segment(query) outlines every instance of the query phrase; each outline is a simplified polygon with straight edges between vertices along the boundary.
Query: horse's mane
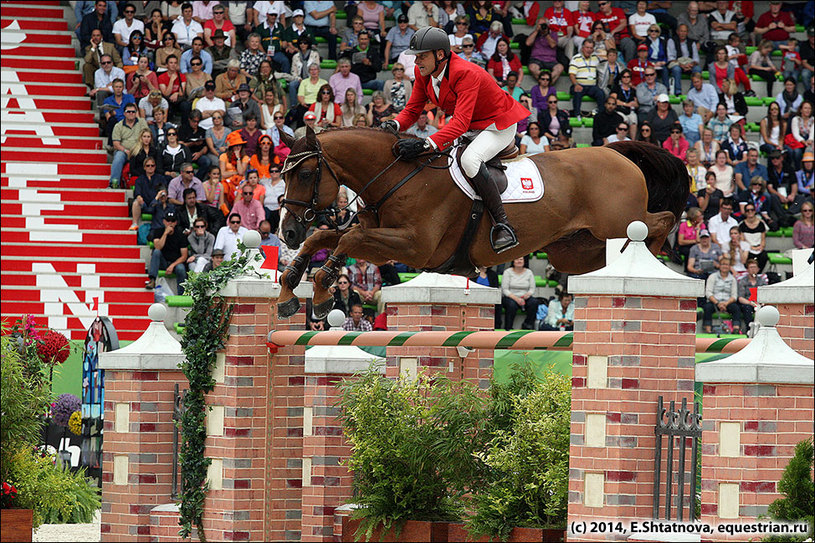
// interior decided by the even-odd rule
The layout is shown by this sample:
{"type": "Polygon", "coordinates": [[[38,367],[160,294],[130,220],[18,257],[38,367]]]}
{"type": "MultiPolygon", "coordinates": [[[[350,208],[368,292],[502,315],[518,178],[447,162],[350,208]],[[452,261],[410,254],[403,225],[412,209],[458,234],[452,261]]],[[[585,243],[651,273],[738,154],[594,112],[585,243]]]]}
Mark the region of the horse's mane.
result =
{"type": "MultiPolygon", "coordinates": [[[[341,127],[329,127],[320,132],[320,134],[327,133],[351,131],[373,131],[378,133],[391,134],[390,132],[378,127],[366,127],[346,126],[341,127]]],[[[401,132],[396,136],[400,138],[411,138],[418,139],[418,137],[414,135],[403,132],[401,132]]]]}

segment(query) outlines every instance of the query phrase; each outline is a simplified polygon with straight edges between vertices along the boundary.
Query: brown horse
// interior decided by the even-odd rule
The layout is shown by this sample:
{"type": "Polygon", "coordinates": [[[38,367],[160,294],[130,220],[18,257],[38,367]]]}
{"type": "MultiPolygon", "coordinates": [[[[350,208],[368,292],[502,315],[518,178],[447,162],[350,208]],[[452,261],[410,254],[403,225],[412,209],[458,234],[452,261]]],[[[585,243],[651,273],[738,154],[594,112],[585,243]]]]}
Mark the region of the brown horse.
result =
{"type": "MultiPolygon", "coordinates": [[[[286,318],[296,312],[300,304],[292,292],[303,275],[312,254],[325,247],[334,251],[332,256],[314,277],[313,313],[321,319],[331,308],[334,300],[329,290],[347,256],[364,259],[379,265],[392,259],[419,269],[439,269],[455,253],[466,228],[472,202],[453,182],[445,168],[448,156],[421,157],[415,161],[395,161],[392,149],[397,137],[380,129],[351,128],[326,131],[317,135],[309,128],[306,136],[296,141],[281,133],[281,137],[292,150],[284,169],[286,185],[285,200],[281,213],[280,238],[292,249],[304,244],[298,256],[281,276],[282,291],[278,305],[279,315],[286,318]],[[358,194],[367,205],[359,214],[359,224],[344,230],[319,230],[306,239],[307,227],[322,210],[330,209],[342,183],[358,194]],[[424,158],[431,166],[417,170],[424,158]]],[[[689,193],[689,177],[682,162],[660,147],[640,142],[621,142],[605,147],[571,149],[531,156],[545,183],[545,195],[537,202],[506,205],[507,214],[518,235],[519,246],[498,255],[492,250],[488,239],[491,225],[487,212],[481,217],[469,248],[468,268],[454,270],[472,276],[476,265],[492,266],[541,249],[547,252],[550,263],[559,271],[580,274],[605,266],[605,240],[624,237],[630,221],[641,220],[649,227],[647,246],[656,255],[679,219],[689,193]]]]}

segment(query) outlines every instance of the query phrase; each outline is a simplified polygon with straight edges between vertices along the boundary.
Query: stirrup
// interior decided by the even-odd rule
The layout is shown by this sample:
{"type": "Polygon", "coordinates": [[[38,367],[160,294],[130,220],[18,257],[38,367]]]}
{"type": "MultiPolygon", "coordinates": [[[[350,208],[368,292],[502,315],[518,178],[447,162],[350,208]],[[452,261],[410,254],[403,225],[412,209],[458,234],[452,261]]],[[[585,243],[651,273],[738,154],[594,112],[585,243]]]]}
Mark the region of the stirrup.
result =
{"type": "Polygon", "coordinates": [[[493,250],[498,254],[515,247],[519,244],[513,228],[509,225],[504,223],[497,223],[490,229],[490,243],[493,250]],[[499,244],[496,243],[495,238],[495,234],[500,233],[500,231],[504,231],[509,237],[509,239],[499,244]]]}

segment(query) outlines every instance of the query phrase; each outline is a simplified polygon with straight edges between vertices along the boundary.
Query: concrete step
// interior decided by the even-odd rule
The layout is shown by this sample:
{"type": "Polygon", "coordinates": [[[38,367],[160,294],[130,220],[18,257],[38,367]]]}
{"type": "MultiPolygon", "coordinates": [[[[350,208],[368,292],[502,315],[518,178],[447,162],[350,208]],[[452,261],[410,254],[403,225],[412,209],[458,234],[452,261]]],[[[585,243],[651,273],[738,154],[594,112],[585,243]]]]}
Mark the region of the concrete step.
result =
{"type": "Polygon", "coordinates": [[[11,72],[15,74],[18,80],[24,84],[33,83],[51,84],[57,86],[64,84],[82,84],[82,74],[73,69],[69,70],[38,70],[27,68],[21,68],[7,67],[3,64],[1,73],[11,72]]]}
{"type": "MultiPolygon", "coordinates": [[[[141,275],[145,273],[145,262],[142,258],[125,259],[101,260],[92,256],[82,253],[74,257],[60,256],[49,257],[48,264],[59,274],[66,273],[84,275],[77,271],[77,266],[92,264],[100,273],[116,275],[141,275]]],[[[3,255],[3,274],[10,272],[32,273],[32,259],[20,256],[9,256],[3,255]]]]}
{"type": "MultiPolygon", "coordinates": [[[[82,284],[82,278],[87,276],[81,273],[52,273],[48,274],[38,273],[36,277],[31,272],[15,271],[13,272],[3,271],[3,285],[25,287],[37,287],[37,276],[48,275],[61,277],[65,284],[72,288],[80,288],[82,284]]],[[[100,288],[105,289],[122,289],[139,290],[143,289],[145,281],[145,276],[142,265],[142,273],[121,274],[121,273],[110,275],[99,273],[100,283],[100,288]]]]}
{"type": "MultiPolygon", "coordinates": [[[[81,150],[90,151],[103,151],[107,141],[100,137],[60,137],[58,145],[61,149],[81,150]]],[[[49,147],[44,145],[41,137],[29,134],[12,134],[5,137],[4,145],[12,147],[43,148],[49,147]]]]}
{"type": "MultiPolygon", "coordinates": [[[[56,58],[49,55],[37,55],[44,58],[31,58],[31,56],[25,55],[10,54],[6,55],[4,54],[2,58],[2,65],[7,68],[24,68],[29,67],[36,63],[45,69],[62,70],[77,70],[78,60],[75,58],[56,58]]],[[[17,50],[12,50],[15,54],[17,50]]]]}
{"type": "Polygon", "coordinates": [[[68,203],[73,202],[85,203],[92,202],[95,204],[108,203],[118,205],[124,205],[126,202],[126,197],[124,193],[119,191],[92,189],[63,189],[27,187],[24,189],[17,188],[3,187],[0,190],[3,199],[18,200],[19,198],[20,190],[29,191],[36,190],[38,197],[51,198],[58,196],[59,201],[68,203]]]}
{"type": "MultiPolygon", "coordinates": [[[[134,259],[139,258],[140,252],[137,246],[116,247],[99,244],[89,244],[83,246],[83,251],[92,253],[96,259],[134,259]]],[[[43,247],[39,246],[35,246],[29,243],[22,244],[16,243],[4,243],[4,260],[6,256],[25,256],[37,258],[41,257],[42,253],[43,247]]],[[[72,254],[76,253],[76,246],[72,244],[58,243],[48,244],[48,249],[54,253],[72,254]]]]}
{"type": "MultiPolygon", "coordinates": [[[[107,153],[103,151],[87,150],[63,150],[56,148],[41,147],[37,152],[41,159],[45,160],[50,159],[55,161],[58,160],[62,163],[99,164],[107,164],[107,153]]],[[[4,147],[3,151],[4,155],[4,160],[19,161],[24,161],[30,158],[32,153],[31,149],[16,147],[4,147]]]]}
{"type": "MultiPolygon", "coordinates": [[[[96,216],[92,217],[85,216],[83,217],[59,215],[43,215],[44,225],[46,229],[51,225],[57,229],[63,229],[60,225],[68,226],[78,228],[77,232],[87,229],[101,229],[113,231],[126,231],[132,223],[130,218],[121,216],[115,217],[96,216]]],[[[25,216],[18,214],[14,215],[4,216],[2,222],[3,228],[16,228],[31,229],[30,223],[25,216]]],[[[134,241],[127,241],[127,246],[135,242],[136,232],[130,232],[134,237],[134,241]]],[[[122,204],[122,207],[126,209],[126,205],[122,204]]],[[[90,207],[86,205],[86,210],[90,207]]]]}

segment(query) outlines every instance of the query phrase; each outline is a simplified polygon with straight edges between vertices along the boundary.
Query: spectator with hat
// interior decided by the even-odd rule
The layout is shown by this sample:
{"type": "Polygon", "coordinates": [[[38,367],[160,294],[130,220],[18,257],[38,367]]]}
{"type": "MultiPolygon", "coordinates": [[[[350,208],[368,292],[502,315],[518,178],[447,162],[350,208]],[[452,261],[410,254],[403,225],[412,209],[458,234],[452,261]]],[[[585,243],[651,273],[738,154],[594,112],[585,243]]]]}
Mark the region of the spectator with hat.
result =
{"type": "MultiPolygon", "coordinates": [[[[237,188],[244,178],[249,163],[251,158],[245,151],[245,146],[246,142],[241,136],[240,131],[234,131],[229,134],[226,139],[228,150],[219,157],[220,166],[222,177],[223,192],[228,208],[232,206],[237,188]]],[[[229,211],[226,209],[225,214],[229,211]]]]}
{"type": "Polygon", "coordinates": [[[202,273],[209,272],[223,264],[225,254],[223,249],[213,249],[210,260],[203,268],[202,273]]]}
{"type": "Polygon", "coordinates": [[[212,45],[206,49],[211,56],[213,60],[212,74],[213,79],[226,72],[229,60],[239,60],[239,56],[235,48],[225,44],[226,36],[222,29],[216,29],[211,36],[212,45]]]}
{"type": "MultiPolygon", "coordinates": [[[[671,131],[679,121],[678,116],[671,106],[668,95],[663,93],[656,96],[656,107],[649,112],[645,118],[651,125],[654,137],[660,145],[670,137],[671,131]]],[[[681,132],[681,124],[680,126],[680,134],[681,132]]]]}
{"type": "Polygon", "coordinates": [[[308,111],[304,114],[303,119],[305,125],[300,127],[295,131],[294,135],[296,139],[302,138],[306,135],[307,127],[309,127],[316,132],[319,130],[315,123],[316,123],[317,116],[314,111],[308,111]]]}
{"type": "Polygon", "coordinates": [[[237,95],[228,106],[229,108],[227,112],[230,116],[231,122],[230,126],[232,130],[239,130],[243,128],[249,115],[253,115],[255,120],[261,118],[261,112],[257,101],[251,98],[251,87],[246,83],[242,83],[237,90],[237,95]]]}
{"type": "Polygon", "coordinates": [[[216,83],[211,80],[204,83],[204,95],[197,100],[195,108],[201,113],[201,120],[199,124],[200,128],[207,131],[213,127],[213,115],[220,113],[222,117],[226,112],[226,106],[224,101],[215,95],[216,89],[216,83]]]}
{"type": "Polygon", "coordinates": [[[186,263],[188,258],[187,238],[178,226],[177,213],[173,210],[165,213],[163,220],[163,228],[154,229],[151,233],[150,238],[154,244],[148,271],[148,280],[145,285],[146,289],[154,289],[159,270],[164,270],[167,275],[175,273],[178,284],[178,294],[183,295],[185,282],[187,275],[186,263]]]}
{"type": "Polygon", "coordinates": [[[298,51],[298,44],[302,39],[307,38],[310,45],[313,41],[314,35],[312,32],[304,23],[304,13],[302,9],[295,9],[291,15],[292,23],[283,34],[282,39],[286,44],[286,53],[291,59],[298,51]]]}
{"type": "Polygon", "coordinates": [[[717,243],[713,243],[709,230],[702,228],[699,232],[698,237],[699,241],[694,245],[690,249],[687,262],[687,274],[691,277],[699,279],[705,279],[714,271],[719,267],[719,259],[722,254],[721,248],[717,243]]]}
{"type": "MultiPolygon", "coordinates": [[[[388,32],[385,38],[385,44],[383,66],[384,70],[388,64],[396,62],[400,54],[409,48],[410,41],[415,32],[412,28],[409,28],[408,23],[409,20],[406,14],[400,14],[397,19],[397,25],[391,28],[388,32]]],[[[451,44],[454,39],[451,35],[451,44]]]]}
{"type": "Polygon", "coordinates": [[[644,72],[647,67],[653,67],[653,63],[648,58],[648,46],[644,43],[637,46],[637,58],[631,59],[628,63],[627,67],[631,71],[632,77],[631,84],[635,86],[639,85],[644,79],[644,72]]]}

